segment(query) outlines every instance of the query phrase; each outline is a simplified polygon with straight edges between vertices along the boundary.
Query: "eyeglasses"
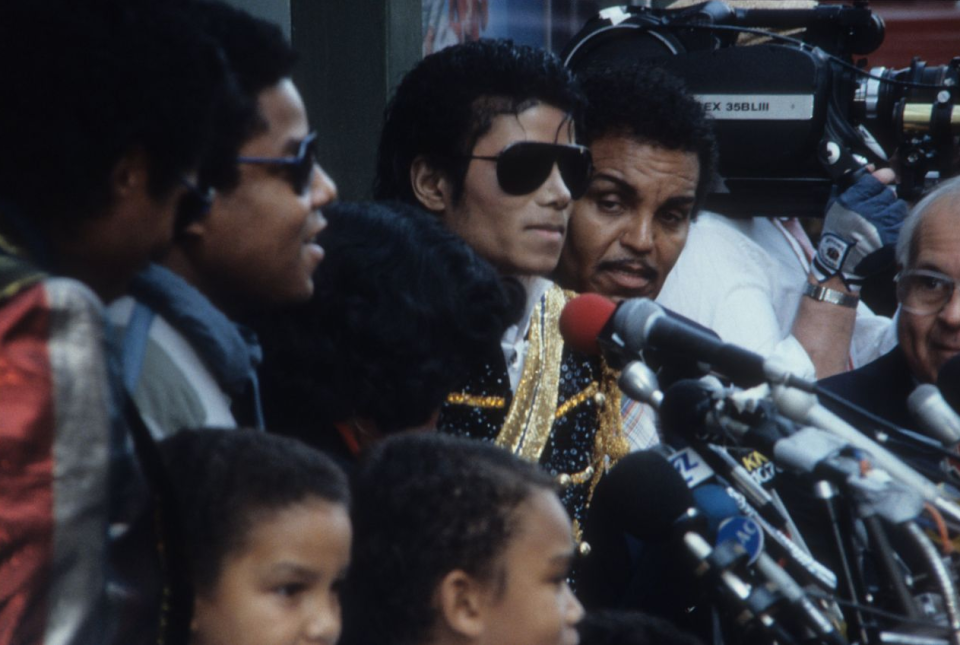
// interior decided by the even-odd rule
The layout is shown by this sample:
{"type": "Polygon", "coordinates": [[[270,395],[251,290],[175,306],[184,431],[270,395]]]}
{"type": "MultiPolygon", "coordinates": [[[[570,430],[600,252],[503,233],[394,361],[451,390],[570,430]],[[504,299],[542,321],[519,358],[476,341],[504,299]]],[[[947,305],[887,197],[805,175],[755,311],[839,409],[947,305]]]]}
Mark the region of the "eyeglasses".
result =
{"type": "Polygon", "coordinates": [[[573,199],[579,199],[586,192],[592,170],[592,158],[588,149],[584,146],[522,141],[510,145],[495,156],[466,156],[471,159],[495,161],[497,177],[500,188],[506,193],[512,195],[527,195],[537,190],[549,177],[555,164],[559,169],[561,178],[569,190],[573,199]]]}
{"type": "Polygon", "coordinates": [[[903,310],[916,315],[931,315],[939,313],[950,301],[957,287],[956,283],[951,277],[936,271],[920,269],[901,271],[896,277],[898,299],[903,310]]]}
{"type": "Polygon", "coordinates": [[[296,157],[248,157],[242,156],[237,158],[238,163],[270,165],[283,166],[287,171],[287,177],[296,195],[304,195],[308,190],[316,162],[316,150],[317,132],[311,132],[301,142],[296,157]]]}
{"type": "Polygon", "coordinates": [[[215,196],[215,191],[212,187],[202,188],[182,175],[178,182],[188,190],[181,197],[177,206],[176,219],[179,227],[198,221],[209,213],[215,196]]]}

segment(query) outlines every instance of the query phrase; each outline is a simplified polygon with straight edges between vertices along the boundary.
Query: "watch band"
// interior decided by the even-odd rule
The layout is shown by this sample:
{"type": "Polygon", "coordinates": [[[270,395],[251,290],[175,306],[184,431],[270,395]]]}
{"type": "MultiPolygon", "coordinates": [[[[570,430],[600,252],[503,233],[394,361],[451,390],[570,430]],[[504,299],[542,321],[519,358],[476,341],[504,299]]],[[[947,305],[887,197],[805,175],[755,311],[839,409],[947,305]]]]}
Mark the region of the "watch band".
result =
{"type": "Polygon", "coordinates": [[[802,294],[817,301],[824,302],[850,308],[856,308],[860,301],[859,297],[821,286],[823,285],[814,284],[807,282],[802,294]]]}

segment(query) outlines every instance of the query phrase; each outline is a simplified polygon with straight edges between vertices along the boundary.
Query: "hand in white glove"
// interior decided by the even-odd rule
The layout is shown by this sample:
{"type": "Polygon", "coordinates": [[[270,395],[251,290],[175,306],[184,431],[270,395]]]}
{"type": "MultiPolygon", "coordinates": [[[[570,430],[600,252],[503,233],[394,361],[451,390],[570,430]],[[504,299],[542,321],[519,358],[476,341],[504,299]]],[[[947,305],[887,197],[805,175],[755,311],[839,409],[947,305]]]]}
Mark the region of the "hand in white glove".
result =
{"type": "Polygon", "coordinates": [[[865,175],[837,198],[827,211],[817,252],[812,268],[814,274],[821,283],[836,275],[840,275],[848,289],[858,292],[866,276],[876,271],[871,266],[881,250],[895,244],[908,208],[905,202],[898,199],[892,189],[886,186],[896,177],[891,169],[882,169],[870,175],[865,175]]]}

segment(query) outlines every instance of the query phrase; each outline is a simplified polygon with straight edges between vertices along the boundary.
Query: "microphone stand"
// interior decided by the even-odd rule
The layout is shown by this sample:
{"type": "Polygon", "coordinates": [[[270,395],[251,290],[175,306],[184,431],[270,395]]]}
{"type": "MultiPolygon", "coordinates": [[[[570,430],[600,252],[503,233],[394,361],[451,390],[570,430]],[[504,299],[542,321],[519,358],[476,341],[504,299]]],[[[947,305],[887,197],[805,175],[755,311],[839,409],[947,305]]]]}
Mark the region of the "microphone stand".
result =
{"type": "Polygon", "coordinates": [[[862,601],[866,596],[866,585],[861,569],[856,563],[858,550],[852,538],[852,530],[842,531],[836,502],[837,488],[828,481],[822,480],[814,484],[814,495],[821,500],[829,521],[832,537],[840,565],[843,585],[848,600],[852,609],[848,618],[850,623],[848,632],[859,635],[859,641],[864,644],[874,642],[871,636],[876,634],[877,627],[874,621],[868,624],[860,608],[862,601]]]}
{"type": "Polygon", "coordinates": [[[943,595],[950,633],[950,642],[954,645],[960,645],[960,599],[952,576],[931,541],[915,522],[905,522],[904,527],[907,535],[924,557],[928,564],[931,573],[943,595]]]}

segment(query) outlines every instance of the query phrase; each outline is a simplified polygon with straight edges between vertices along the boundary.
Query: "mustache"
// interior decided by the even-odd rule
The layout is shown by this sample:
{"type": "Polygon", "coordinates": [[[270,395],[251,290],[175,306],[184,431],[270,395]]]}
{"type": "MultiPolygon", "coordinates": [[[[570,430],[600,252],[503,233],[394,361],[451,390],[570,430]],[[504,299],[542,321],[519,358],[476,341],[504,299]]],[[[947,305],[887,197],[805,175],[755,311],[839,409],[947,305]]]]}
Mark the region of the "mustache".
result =
{"type": "Polygon", "coordinates": [[[655,278],[660,274],[658,270],[643,259],[637,258],[617,258],[619,259],[606,260],[599,263],[598,269],[603,270],[621,271],[638,273],[648,278],[655,278]]]}

